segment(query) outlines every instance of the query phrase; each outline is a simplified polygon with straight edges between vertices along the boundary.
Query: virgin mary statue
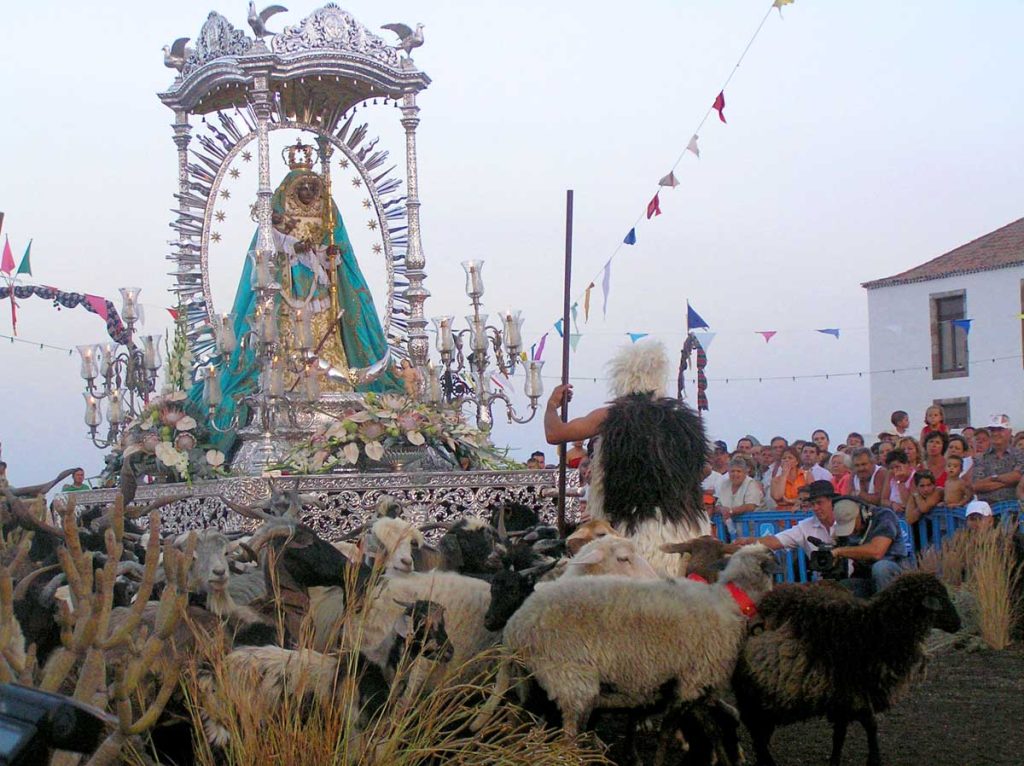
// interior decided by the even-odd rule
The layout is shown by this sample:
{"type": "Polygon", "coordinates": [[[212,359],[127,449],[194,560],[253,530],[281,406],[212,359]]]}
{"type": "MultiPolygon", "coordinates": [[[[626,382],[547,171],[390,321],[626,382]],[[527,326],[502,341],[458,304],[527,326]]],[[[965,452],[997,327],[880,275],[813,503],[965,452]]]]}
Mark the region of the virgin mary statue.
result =
{"type": "MultiPolygon", "coordinates": [[[[388,347],[374,302],[357,260],[345,226],[332,198],[327,206],[324,179],[313,170],[314,148],[300,143],[286,149],[289,171],[272,196],[272,220],[275,246],[280,259],[282,253],[288,266],[280,271],[281,299],[311,318],[314,353],[319,367],[325,371],[326,390],[376,392],[401,391],[402,385],[385,361],[385,371],[371,383],[354,386],[345,381],[347,371],[369,368],[386,359],[388,347]]],[[[219,423],[229,422],[238,407],[240,426],[249,419],[246,406],[238,403],[238,398],[255,390],[260,372],[252,347],[240,342],[219,372],[223,398],[217,419],[219,423]]],[[[233,326],[236,339],[245,338],[256,315],[258,299],[251,285],[253,260],[246,256],[233,305],[233,326]]],[[[237,439],[230,430],[221,439],[217,447],[227,452],[237,439]]],[[[202,384],[195,384],[189,396],[197,405],[202,403],[202,384]]],[[[249,247],[251,253],[257,247],[258,231],[249,247]]]]}

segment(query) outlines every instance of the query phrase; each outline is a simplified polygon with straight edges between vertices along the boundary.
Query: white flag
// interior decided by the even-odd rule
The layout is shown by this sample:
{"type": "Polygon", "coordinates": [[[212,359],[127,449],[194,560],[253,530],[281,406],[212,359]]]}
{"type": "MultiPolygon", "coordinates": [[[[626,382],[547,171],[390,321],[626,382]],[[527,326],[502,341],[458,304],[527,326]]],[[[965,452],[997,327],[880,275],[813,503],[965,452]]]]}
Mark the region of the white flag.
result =
{"type": "Polygon", "coordinates": [[[699,159],[700,155],[700,152],[697,141],[698,141],[698,137],[695,133],[690,140],[686,148],[687,150],[693,152],[699,159]]]}
{"type": "Polygon", "coordinates": [[[659,186],[675,188],[680,184],[674,175],[674,172],[670,171],[670,173],[659,180],[659,186]]]}

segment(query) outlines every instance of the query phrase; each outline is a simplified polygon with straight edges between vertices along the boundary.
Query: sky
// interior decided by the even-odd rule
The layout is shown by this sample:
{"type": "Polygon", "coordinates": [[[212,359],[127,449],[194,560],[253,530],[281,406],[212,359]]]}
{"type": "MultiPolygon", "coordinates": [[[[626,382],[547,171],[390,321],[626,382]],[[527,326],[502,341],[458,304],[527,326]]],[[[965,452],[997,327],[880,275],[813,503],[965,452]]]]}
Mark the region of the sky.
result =
{"type": "MultiPolygon", "coordinates": [[[[681,153],[769,7],[769,0],[642,0],[636,3],[525,0],[517,4],[354,0],[341,4],[372,30],[391,22],[424,23],[426,42],[414,59],[434,81],[422,95],[418,139],[428,315],[469,313],[460,261],[484,258],[485,310],[522,309],[531,343],[550,330],[561,312],[566,189],[575,190],[573,299],[594,279],[591,314],[571,362],[577,415],[607,400],[604,364],[636,332],[649,332],[676,359],[684,334],[687,299],[718,333],[708,351],[708,434],[732,443],[741,435],[804,437],[823,426],[840,442],[849,430],[869,431],[870,376],[802,380],[799,376],[868,370],[866,294],[859,283],[905,270],[1020,217],[1024,169],[1019,152],[1024,95],[1015,75],[1024,69],[1024,3],[1014,1],[862,3],[801,0],[771,14],[725,91],[727,125],[713,116],[700,129],[701,158],[685,155],[675,171],[681,185],[661,192],[662,216],[638,224],[636,246],[618,246],[681,153]],[[606,317],[603,313],[599,274],[615,249],[606,317]],[[840,327],[839,339],[814,331],[840,327]],[[768,344],[756,331],[779,331],[768,344]]],[[[174,80],[160,49],[181,35],[195,38],[209,10],[216,9],[245,31],[245,2],[87,3],[41,1],[8,7],[0,34],[3,110],[0,126],[0,205],[17,259],[30,238],[35,282],[113,297],[121,285],[140,286],[147,313],[145,333],[161,333],[169,326],[168,225],[177,179],[170,113],[155,96],[174,80]]],[[[87,441],[77,355],[0,340],[0,441],[14,483],[34,483],[73,463],[97,474],[104,454],[87,441]]],[[[252,226],[247,209],[255,194],[255,173],[242,173],[210,268],[216,305],[231,300],[252,226]]],[[[64,348],[103,339],[103,323],[82,309],[57,311],[43,300],[21,300],[20,337],[64,348]]],[[[372,288],[383,291],[385,274],[361,222],[360,200],[340,184],[335,192],[372,288]]],[[[540,419],[511,429],[496,410],[495,441],[524,456],[544,442],[540,419]]],[[[383,106],[364,112],[394,159],[402,153],[397,111],[383,106]]],[[[298,22],[318,6],[293,0],[270,29],[298,22]]],[[[544,357],[556,377],[560,348],[552,332],[544,357]]],[[[9,311],[0,306],[0,333],[10,335],[9,311]]]]}

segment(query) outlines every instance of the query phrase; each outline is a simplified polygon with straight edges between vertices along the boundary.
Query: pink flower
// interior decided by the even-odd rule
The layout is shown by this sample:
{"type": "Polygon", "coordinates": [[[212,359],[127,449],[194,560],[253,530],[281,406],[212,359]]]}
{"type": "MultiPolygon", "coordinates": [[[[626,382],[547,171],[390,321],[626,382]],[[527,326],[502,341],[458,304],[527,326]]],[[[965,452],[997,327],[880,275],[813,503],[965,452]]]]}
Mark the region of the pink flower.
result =
{"type": "Polygon", "coordinates": [[[160,419],[163,424],[174,427],[185,415],[183,411],[177,408],[161,408],[160,419]]]}
{"type": "Polygon", "coordinates": [[[414,431],[418,430],[420,425],[423,421],[423,419],[418,413],[412,412],[404,413],[398,417],[397,421],[400,428],[404,431],[414,431]]]}
{"type": "Polygon", "coordinates": [[[359,433],[362,439],[368,442],[375,441],[385,435],[387,429],[381,424],[374,421],[370,421],[360,425],[359,429],[359,433]]]}

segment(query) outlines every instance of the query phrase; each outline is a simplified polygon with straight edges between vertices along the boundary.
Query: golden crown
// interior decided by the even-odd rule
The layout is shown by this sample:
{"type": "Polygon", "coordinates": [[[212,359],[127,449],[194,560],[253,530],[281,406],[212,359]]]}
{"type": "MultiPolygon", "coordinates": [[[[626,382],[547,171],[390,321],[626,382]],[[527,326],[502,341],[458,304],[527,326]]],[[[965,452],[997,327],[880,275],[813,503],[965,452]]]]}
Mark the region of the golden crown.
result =
{"type": "Polygon", "coordinates": [[[290,170],[310,170],[313,168],[315,156],[315,147],[308,145],[303,145],[300,139],[296,144],[286,147],[282,152],[282,157],[287,163],[290,170]]]}

